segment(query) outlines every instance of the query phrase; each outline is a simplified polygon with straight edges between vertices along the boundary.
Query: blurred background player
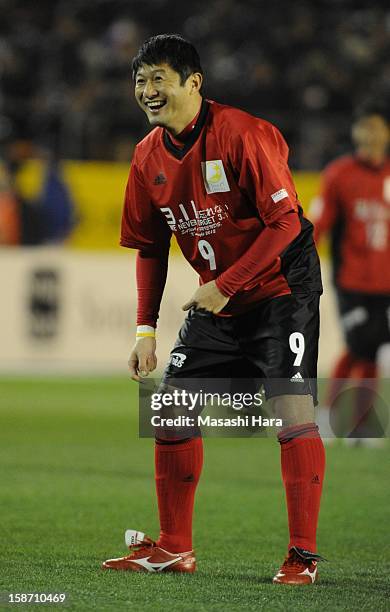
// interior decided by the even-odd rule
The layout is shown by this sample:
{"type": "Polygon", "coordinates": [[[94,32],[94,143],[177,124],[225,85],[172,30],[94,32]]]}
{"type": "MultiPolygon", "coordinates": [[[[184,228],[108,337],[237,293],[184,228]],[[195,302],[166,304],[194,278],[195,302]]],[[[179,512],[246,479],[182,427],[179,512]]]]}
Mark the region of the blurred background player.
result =
{"type": "Polygon", "coordinates": [[[12,245],[33,246],[48,244],[55,245],[65,244],[76,224],[75,206],[68,187],[61,174],[61,163],[54,159],[49,153],[45,152],[43,178],[41,187],[34,198],[26,198],[19,189],[17,179],[18,173],[23,168],[24,160],[15,156],[8,156],[0,164],[0,245],[8,246],[12,245]]]}
{"type": "MultiPolygon", "coordinates": [[[[351,377],[366,382],[355,390],[355,418],[351,425],[350,436],[368,444],[367,439],[374,435],[367,426],[367,420],[374,396],[378,374],[378,352],[380,347],[390,342],[390,164],[388,153],[389,137],[389,106],[384,103],[368,101],[357,108],[352,127],[352,138],[355,148],[355,153],[338,158],[327,166],[322,176],[322,193],[313,210],[315,225],[314,235],[317,245],[325,234],[329,234],[331,252],[333,279],[337,294],[337,301],[346,348],[333,369],[327,395],[326,406],[332,406],[343,388],[345,380],[351,377]]],[[[324,435],[329,429],[329,411],[323,407],[320,416],[320,424],[324,435]]]]}

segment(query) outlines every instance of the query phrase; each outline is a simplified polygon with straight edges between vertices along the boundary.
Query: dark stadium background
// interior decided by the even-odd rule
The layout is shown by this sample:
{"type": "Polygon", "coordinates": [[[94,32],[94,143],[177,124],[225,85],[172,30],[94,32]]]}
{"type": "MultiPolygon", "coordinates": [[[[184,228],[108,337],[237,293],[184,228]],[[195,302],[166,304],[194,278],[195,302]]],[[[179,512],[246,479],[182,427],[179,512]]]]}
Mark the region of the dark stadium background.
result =
{"type": "Polygon", "coordinates": [[[2,86],[0,136],[2,144],[19,139],[52,146],[60,157],[82,159],[128,159],[129,141],[133,143],[145,133],[146,128],[134,104],[129,104],[129,61],[141,42],[150,35],[160,32],[178,32],[190,39],[199,49],[206,74],[205,94],[224,102],[239,106],[273,121],[281,128],[291,147],[291,164],[294,169],[321,169],[323,165],[348,147],[350,114],[355,104],[370,91],[379,93],[390,89],[390,70],[389,13],[385,3],[338,0],[285,2],[219,0],[183,2],[168,0],[68,0],[1,0],[0,7],[2,17],[0,25],[2,86]]]}
{"type": "MultiPolygon", "coordinates": [[[[67,592],[69,610],[230,610],[386,610],[389,604],[389,449],[348,448],[339,439],[328,451],[328,470],[320,519],[319,548],[330,562],[321,567],[322,582],[312,590],[275,589],[269,582],[284,553],[286,520],[277,446],[273,439],[206,439],[206,464],[197,500],[195,538],[200,570],[194,577],[101,574],[100,560],[124,552],[122,534],[125,528],[145,529],[153,538],[157,532],[153,474],[153,441],[138,439],[137,387],[126,378],[127,354],[133,341],[135,301],[134,256],[117,246],[123,193],[133,146],[149,130],[131,95],[130,59],[146,36],[163,32],[177,32],[189,38],[199,49],[206,77],[205,95],[271,120],[280,128],[290,145],[290,162],[304,208],[318,193],[319,173],[328,161],[349,150],[352,109],[368,95],[390,95],[390,8],[386,3],[339,0],[285,2],[216,0],[185,2],[169,0],[0,0],[0,469],[1,540],[0,609],[8,592],[67,592]],[[10,204],[14,220],[1,213],[10,204]]],[[[174,248],[169,282],[159,327],[160,367],[163,363],[181,318],[180,307],[197,282],[174,248]]],[[[325,249],[321,254],[326,288],[322,305],[321,374],[325,377],[341,345],[325,249]]]]}

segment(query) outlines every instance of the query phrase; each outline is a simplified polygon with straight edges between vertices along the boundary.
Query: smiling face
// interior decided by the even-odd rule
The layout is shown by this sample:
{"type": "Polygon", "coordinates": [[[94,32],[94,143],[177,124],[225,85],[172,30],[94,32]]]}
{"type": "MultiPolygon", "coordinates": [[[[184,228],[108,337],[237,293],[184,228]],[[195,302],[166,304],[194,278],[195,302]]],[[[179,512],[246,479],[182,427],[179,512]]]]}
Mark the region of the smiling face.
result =
{"type": "Polygon", "coordinates": [[[198,73],[192,73],[182,85],[180,75],[167,64],[163,63],[158,65],[150,65],[142,64],[135,77],[135,97],[140,107],[146,114],[151,125],[165,127],[174,135],[179,134],[190,122],[195,116],[199,110],[201,102],[200,88],[202,83],[202,75],[198,73]]]}

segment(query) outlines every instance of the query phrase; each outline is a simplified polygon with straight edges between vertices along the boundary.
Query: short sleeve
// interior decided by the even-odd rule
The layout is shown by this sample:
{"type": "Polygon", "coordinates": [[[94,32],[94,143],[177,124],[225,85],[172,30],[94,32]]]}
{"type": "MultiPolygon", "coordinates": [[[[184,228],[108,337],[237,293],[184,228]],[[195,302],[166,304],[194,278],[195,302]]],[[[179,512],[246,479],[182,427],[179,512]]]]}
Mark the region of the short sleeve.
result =
{"type": "Polygon", "coordinates": [[[138,169],[135,160],[131,166],[128,180],[126,188],[122,219],[120,244],[125,247],[146,250],[168,244],[171,236],[171,232],[164,218],[154,206],[142,180],[142,176],[138,169]]]}
{"type": "Polygon", "coordinates": [[[239,186],[256,205],[262,220],[267,226],[282,215],[291,210],[298,211],[298,203],[296,191],[288,164],[288,146],[279,131],[271,124],[260,120],[235,138],[232,153],[232,159],[235,170],[239,177],[239,186]]]}

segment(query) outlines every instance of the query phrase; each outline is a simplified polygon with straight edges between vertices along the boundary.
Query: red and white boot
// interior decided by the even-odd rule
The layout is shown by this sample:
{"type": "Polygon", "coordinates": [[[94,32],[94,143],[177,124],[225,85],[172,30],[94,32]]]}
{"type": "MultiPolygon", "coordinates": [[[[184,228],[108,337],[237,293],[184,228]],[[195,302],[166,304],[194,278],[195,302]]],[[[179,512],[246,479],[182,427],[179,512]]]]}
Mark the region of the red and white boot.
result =
{"type": "Polygon", "coordinates": [[[147,572],[172,572],[193,573],[196,568],[196,561],[194,551],[189,551],[178,553],[171,553],[160,547],[151,539],[143,533],[135,530],[127,530],[125,533],[125,542],[131,553],[125,556],[104,561],[102,565],[102,569],[109,569],[126,571],[147,572]]]}
{"type": "Polygon", "coordinates": [[[317,566],[318,562],[324,560],[321,556],[311,552],[297,547],[292,547],[289,552],[283,564],[273,579],[273,583],[278,584],[301,585],[312,584],[318,580],[318,570],[317,566]]]}

